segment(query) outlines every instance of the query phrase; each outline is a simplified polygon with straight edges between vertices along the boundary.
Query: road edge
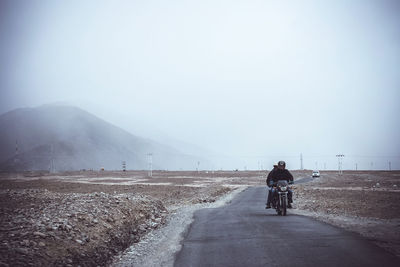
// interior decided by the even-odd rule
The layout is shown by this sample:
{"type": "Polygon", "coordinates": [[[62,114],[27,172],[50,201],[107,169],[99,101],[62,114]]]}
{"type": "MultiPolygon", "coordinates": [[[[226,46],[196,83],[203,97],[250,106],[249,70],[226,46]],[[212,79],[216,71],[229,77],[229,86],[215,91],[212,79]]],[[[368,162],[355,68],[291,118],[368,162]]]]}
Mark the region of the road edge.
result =
{"type": "Polygon", "coordinates": [[[183,238],[193,221],[193,216],[196,211],[206,208],[218,208],[228,204],[240,193],[247,189],[250,186],[243,185],[245,186],[239,186],[227,194],[221,197],[216,201],[212,203],[206,203],[191,205],[187,205],[176,208],[167,219],[167,221],[165,225],[148,233],[148,234],[141,239],[141,241],[133,245],[115,257],[110,266],[173,266],[177,253],[181,250],[183,238]]]}

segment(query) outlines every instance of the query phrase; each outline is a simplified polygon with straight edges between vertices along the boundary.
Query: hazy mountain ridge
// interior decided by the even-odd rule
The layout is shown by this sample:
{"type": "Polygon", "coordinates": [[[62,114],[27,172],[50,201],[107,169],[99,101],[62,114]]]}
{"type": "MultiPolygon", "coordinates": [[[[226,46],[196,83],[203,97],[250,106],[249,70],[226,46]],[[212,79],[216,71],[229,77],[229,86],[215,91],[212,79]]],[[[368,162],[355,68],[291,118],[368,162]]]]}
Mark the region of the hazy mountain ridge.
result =
{"type": "Polygon", "coordinates": [[[0,170],[50,170],[52,163],[56,170],[61,170],[98,169],[102,167],[109,169],[121,169],[121,161],[126,161],[127,169],[148,169],[146,153],[153,153],[153,169],[195,169],[197,161],[202,160],[198,157],[184,154],[169,146],[157,143],[151,140],[135,136],[126,131],[107,122],[77,107],[54,105],[45,105],[35,108],[16,109],[0,116],[0,170]],[[16,140],[18,144],[18,154],[15,158],[16,140]]]}

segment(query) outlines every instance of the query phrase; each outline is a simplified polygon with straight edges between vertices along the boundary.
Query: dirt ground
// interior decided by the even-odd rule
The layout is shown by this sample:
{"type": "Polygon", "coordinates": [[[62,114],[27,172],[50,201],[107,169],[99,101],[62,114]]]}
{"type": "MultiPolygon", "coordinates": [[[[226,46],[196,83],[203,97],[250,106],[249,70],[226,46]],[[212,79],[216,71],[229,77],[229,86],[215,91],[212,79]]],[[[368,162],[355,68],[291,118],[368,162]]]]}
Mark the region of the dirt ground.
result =
{"type": "Polygon", "coordinates": [[[235,188],[235,184],[241,184],[242,175],[252,176],[246,173],[228,172],[153,172],[153,177],[147,177],[147,172],[134,171],[130,172],[91,172],[87,171],[55,174],[39,173],[0,174],[0,266],[52,265],[61,266],[103,266],[110,262],[113,256],[138,241],[149,232],[163,225],[166,217],[180,206],[214,202],[218,198],[235,188]]]}
{"type": "Polygon", "coordinates": [[[312,182],[295,185],[295,196],[294,200],[296,209],[292,212],[313,217],[317,219],[360,234],[394,254],[400,257],[400,171],[345,171],[342,175],[338,175],[337,172],[329,171],[321,171],[321,178],[316,178],[312,182]]]}
{"type": "MultiPolygon", "coordinates": [[[[38,173],[0,174],[0,266],[42,265],[69,266],[88,266],[107,265],[115,255],[138,242],[150,232],[163,226],[170,215],[176,213],[179,208],[199,203],[213,203],[221,196],[239,187],[248,186],[265,186],[266,173],[257,171],[180,172],[154,171],[152,177],[147,177],[147,172],[135,171],[120,172],[102,171],[86,171],[54,174],[38,173]]],[[[291,212],[313,217],[361,234],[367,237],[396,255],[400,255],[400,172],[346,172],[341,177],[334,172],[321,172],[321,177],[307,183],[295,185],[295,208],[291,212]]],[[[311,171],[292,171],[296,181],[310,176],[311,171]]]]}

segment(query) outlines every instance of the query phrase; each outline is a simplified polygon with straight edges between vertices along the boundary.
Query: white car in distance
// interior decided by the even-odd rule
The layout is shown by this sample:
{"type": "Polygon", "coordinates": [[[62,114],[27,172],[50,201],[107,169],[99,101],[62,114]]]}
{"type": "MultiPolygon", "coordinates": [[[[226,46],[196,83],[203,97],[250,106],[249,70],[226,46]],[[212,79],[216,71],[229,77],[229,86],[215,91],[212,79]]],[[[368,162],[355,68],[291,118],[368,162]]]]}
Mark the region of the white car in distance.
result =
{"type": "Polygon", "coordinates": [[[314,170],[316,171],[313,171],[312,176],[313,178],[318,177],[320,177],[320,172],[318,170],[314,170]]]}

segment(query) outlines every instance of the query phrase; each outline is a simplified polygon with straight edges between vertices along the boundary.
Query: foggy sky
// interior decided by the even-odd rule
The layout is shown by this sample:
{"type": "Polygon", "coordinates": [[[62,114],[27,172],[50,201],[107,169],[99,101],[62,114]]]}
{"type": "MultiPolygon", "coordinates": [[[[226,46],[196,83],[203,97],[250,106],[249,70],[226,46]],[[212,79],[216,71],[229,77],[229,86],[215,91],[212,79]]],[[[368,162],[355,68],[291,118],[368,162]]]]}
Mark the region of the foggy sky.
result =
{"type": "MultiPolygon", "coordinates": [[[[397,1],[139,1],[0,1],[0,113],[21,107],[32,107],[60,101],[78,106],[134,134],[169,142],[170,138],[208,149],[208,157],[236,157],[241,159],[239,168],[255,168],[259,164],[269,165],[284,158],[292,168],[299,168],[299,154],[303,153],[306,167],[323,169],[322,164],[328,164],[328,169],[336,166],[336,154],[345,153],[345,168],[352,168],[357,161],[360,168],[369,168],[372,161],[375,168],[386,168],[387,162],[392,161],[392,168],[400,168],[400,5],[397,1]]],[[[222,159],[215,168],[223,167],[222,159]]]]}

